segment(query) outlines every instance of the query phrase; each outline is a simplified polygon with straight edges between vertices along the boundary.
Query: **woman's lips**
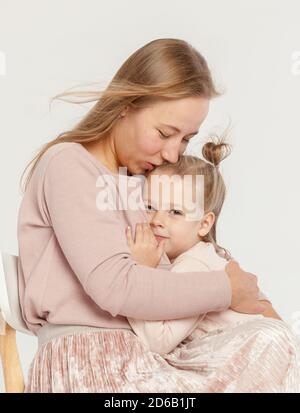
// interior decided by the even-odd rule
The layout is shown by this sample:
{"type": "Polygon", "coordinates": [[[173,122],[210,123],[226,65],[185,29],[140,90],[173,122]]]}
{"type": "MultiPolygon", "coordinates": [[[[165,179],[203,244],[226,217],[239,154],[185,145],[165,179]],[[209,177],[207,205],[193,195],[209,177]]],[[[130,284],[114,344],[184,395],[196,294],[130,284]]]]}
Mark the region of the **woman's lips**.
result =
{"type": "Polygon", "coordinates": [[[145,169],[150,170],[150,171],[154,169],[154,165],[148,162],[145,162],[144,165],[145,165],[145,169]]]}

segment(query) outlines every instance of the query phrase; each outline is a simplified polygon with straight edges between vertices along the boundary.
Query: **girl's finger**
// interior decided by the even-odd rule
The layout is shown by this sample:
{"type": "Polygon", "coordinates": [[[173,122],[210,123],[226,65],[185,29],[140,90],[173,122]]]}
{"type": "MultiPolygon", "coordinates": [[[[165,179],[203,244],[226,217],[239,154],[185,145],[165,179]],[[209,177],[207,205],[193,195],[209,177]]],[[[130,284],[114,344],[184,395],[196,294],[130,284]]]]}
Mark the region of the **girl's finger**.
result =
{"type": "Polygon", "coordinates": [[[149,236],[151,241],[155,240],[156,242],[156,239],[152,229],[150,225],[148,225],[149,236]]]}
{"type": "Polygon", "coordinates": [[[150,243],[151,237],[150,239],[150,235],[151,235],[149,231],[148,224],[146,223],[145,222],[143,226],[144,238],[144,242],[146,243],[150,243]]]}
{"type": "Polygon", "coordinates": [[[142,243],[143,241],[143,235],[144,237],[143,231],[142,224],[138,223],[136,226],[135,242],[138,243],[142,243]]]}
{"type": "Polygon", "coordinates": [[[126,234],[128,245],[132,245],[133,241],[132,236],[131,228],[129,225],[126,229],[126,234]]]}
{"type": "Polygon", "coordinates": [[[158,246],[158,242],[151,229],[149,231],[149,243],[150,243],[155,246],[157,247],[158,246]]]}
{"type": "Polygon", "coordinates": [[[165,248],[166,240],[161,240],[158,245],[157,250],[160,257],[161,257],[161,256],[163,253],[165,248]]]}

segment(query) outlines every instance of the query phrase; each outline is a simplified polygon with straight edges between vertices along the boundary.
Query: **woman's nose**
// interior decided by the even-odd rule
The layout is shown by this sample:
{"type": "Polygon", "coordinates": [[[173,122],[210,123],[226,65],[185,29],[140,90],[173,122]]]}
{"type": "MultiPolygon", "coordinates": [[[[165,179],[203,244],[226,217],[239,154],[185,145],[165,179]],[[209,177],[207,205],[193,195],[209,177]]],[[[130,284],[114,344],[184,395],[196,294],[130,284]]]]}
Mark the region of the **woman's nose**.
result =
{"type": "Polygon", "coordinates": [[[161,154],[164,160],[170,163],[176,163],[178,160],[179,156],[181,152],[180,150],[181,148],[181,140],[175,140],[174,138],[173,142],[169,137],[169,141],[165,143],[165,145],[161,151],[161,154]]]}

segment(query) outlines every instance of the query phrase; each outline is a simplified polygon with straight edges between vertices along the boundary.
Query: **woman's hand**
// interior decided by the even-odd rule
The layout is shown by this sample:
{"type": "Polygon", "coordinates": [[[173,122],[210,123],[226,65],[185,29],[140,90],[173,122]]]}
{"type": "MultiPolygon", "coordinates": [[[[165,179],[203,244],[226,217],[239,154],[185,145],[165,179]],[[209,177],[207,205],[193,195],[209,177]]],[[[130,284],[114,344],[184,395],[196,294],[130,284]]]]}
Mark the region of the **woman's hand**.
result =
{"type": "Polygon", "coordinates": [[[135,241],[132,237],[131,228],[127,226],[126,234],[127,238],[127,242],[131,252],[132,259],[138,263],[144,265],[152,267],[156,267],[160,261],[162,255],[164,251],[164,247],[165,239],[158,243],[148,223],[141,223],[136,225],[135,241]]]}
{"type": "Polygon", "coordinates": [[[279,320],[283,320],[280,316],[275,310],[270,302],[265,300],[260,300],[260,302],[265,308],[264,312],[261,314],[265,317],[274,318],[279,320]]]}
{"type": "Polygon", "coordinates": [[[259,289],[257,283],[257,278],[254,274],[243,271],[235,260],[231,260],[226,266],[225,269],[229,277],[230,283],[231,283],[232,297],[230,308],[238,312],[245,313],[253,314],[262,313],[265,311],[265,305],[258,300],[259,296],[259,289]]]}

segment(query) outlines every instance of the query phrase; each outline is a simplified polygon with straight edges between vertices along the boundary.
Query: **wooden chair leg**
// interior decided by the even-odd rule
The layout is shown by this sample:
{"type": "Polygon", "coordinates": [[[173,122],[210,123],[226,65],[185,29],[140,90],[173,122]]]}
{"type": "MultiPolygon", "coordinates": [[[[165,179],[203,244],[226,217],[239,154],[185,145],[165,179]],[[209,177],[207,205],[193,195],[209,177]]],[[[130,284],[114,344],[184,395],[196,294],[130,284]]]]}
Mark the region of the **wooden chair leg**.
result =
{"type": "Polygon", "coordinates": [[[24,393],[24,382],[22,370],[20,360],[18,353],[16,339],[16,331],[9,325],[2,320],[2,330],[0,333],[0,353],[2,364],[5,387],[6,393],[24,393]]]}

